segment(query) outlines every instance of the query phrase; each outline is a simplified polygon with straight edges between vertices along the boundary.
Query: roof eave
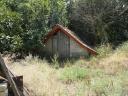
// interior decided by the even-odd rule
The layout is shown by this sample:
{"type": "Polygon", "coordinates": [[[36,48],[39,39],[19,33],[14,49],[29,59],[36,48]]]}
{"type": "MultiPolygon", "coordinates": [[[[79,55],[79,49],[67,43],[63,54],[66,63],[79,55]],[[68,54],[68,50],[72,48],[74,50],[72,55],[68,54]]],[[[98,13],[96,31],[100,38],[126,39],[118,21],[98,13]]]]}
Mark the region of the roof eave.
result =
{"type": "MultiPolygon", "coordinates": [[[[58,24],[57,23],[47,35],[46,35],[43,43],[46,43],[52,35],[60,30],[62,31],[60,32],[62,32],[68,36],[69,37],[76,41],[81,47],[89,52],[93,55],[97,55],[98,53],[93,49],[86,45],[81,42],[80,41],[80,40],[75,37],[77,36],[73,36],[71,33],[67,32],[68,31],[64,29],[64,27],[58,24]]],[[[69,31],[70,31],[70,30],[69,29],[69,31]]]]}

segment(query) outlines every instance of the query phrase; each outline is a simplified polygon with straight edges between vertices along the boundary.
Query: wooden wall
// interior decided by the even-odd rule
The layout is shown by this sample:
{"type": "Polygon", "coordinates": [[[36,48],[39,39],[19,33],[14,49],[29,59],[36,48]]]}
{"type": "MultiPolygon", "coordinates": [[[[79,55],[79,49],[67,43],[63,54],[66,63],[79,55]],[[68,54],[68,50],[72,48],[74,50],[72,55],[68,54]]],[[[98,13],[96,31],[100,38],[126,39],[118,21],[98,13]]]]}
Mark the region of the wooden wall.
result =
{"type": "Polygon", "coordinates": [[[52,38],[50,38],[45,45],[44,51],[45,51],[47,55],[45,56],[51,56],[52,54],[52,38]]]}
{"type": "Polygon", "coordinates": [[[63,33],[61,32],[59,32],[58,45],[58,53],[61,58],[68,58],[70,55],[70,38],[63,33]]]}
{"type": "Polygon", "coordinates": [[[46,51],[48,56],[53,56],[55,54],[59,55],[60,58],[66,58],[73,57],[88,56],[88,52],[82,48],[73,40],[67,36],[63,33],[61,32],[57,32],[57,34],[55,34],[51,37],[53,38],[50,38],[46,44],[45,48],[45,52],[46,51]]]}
{"type": "Polygon", "coordinates": [[[77,44],[74,40],[70,39],[70,57],[75,57],[88,56],[89,55],[87,51],[79,46],[78,43],[77,44]]]}

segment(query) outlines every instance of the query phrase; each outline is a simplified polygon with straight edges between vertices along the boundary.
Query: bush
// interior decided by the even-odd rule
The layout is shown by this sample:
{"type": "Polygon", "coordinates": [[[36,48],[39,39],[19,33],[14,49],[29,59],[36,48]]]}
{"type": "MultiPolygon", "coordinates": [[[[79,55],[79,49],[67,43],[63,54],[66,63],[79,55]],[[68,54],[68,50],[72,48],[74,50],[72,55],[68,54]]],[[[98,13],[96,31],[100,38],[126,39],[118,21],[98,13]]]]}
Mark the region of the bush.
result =
{"type": "Polygon", "coordinates": [[[98,57],[103,58],[109,55],[113,50],[111,45],[109,44],[104,45],[104,44],[96,48],[97,54],[98,52],[98,57]]]}
{"type": "Polygon", "coordinates": [[[128,52],[128,41],[126,42],[125,42],[119,46],[116,50],[116,51],[123,52],[128,52]]]}
{"type": "Polygon", "coordinates": [[[82,68],[78,67],[68,67],[70,68],[65,68],[62,70],[61,70],[60,74],[61,72],[60,77],[61,79],[65,81],[76,81],[74,80],[78,81],[76,80],[81,80],[85,79],[88,75],[88,73],[89,73],[87,69],[82,68]]]}

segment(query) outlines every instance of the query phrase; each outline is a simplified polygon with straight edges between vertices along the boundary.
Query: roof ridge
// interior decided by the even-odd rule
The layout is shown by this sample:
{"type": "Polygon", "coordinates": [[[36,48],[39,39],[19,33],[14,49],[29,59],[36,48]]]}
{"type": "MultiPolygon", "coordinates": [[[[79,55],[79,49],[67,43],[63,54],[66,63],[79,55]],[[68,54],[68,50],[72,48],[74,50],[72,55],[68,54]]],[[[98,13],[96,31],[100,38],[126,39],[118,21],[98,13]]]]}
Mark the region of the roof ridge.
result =
{"type": "Polygon", "coordinates": [[[66,27],[61,26],[63,25],[57,24],[52,28],[52,29],[46,36],[46,43],[47,41],[50,37],[51,36],[56,32],[60,32],[56,30],[62,30],[62,32],[71,38],[79,44],[79,46],[84,47],[82,48],[86,48],[86,50],[87,50],[93,54],[96,55],[97,53],[97,52],[86,44],[76,36],[75,37],[75,33],[74,35],[71,30],[66,27]]]}

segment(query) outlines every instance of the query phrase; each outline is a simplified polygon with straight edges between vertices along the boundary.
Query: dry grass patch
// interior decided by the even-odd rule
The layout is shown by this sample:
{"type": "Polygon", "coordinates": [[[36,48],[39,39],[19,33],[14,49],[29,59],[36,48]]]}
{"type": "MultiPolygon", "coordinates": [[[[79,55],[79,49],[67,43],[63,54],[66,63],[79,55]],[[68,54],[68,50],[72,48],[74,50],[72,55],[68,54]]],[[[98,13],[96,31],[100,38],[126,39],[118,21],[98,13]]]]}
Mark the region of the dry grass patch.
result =
{"type": "Polygon", "coordinates": [[[103,46],[98,49],[101,53],[99,56],[91,58],[90,60],[83,60],[85,59],[74,61],[73,65],[69,60],[63,64],[65,64],[65,68],[59,68],[57,58],[54,58],[53,61],[52,65],[45,60],[42,60],[37,57],[32,57],[31,55],[25,58],[25,60],[21,60],[20,62],[15,62],[10,65],[10,68],[18,75],[22,75],[22,73],[24,77],[24,81],[25,85],[27,85],[29,89],[33,91],[33,96],[127,96],[128,94],[128,82],[128,61],[128,55],[127,51],[128,47],[125,43],[125,45],[122,45],[115,51],[108,47],[103,46]]]}
{"type": "Polygon", "coordinates": [[[48,63],[48,62],[44,61],[46,60],[41,60],[37,58],[33,58],[30,56],[29,55],[26,59],[19,62],[15,62],[12,66],[9,67],[15,72],[15,74],[19,75],[23,75],[24,77],[24,81],[25,85],[27,85],[29,89],[33,91],[34,94],[32,95],[37,96],[52,96],[54,94],[56,96],[61,96],[61,95],[63,92],[61,86],[62,85],[58,82],[55,69],[50,67],[48,63]]]}

